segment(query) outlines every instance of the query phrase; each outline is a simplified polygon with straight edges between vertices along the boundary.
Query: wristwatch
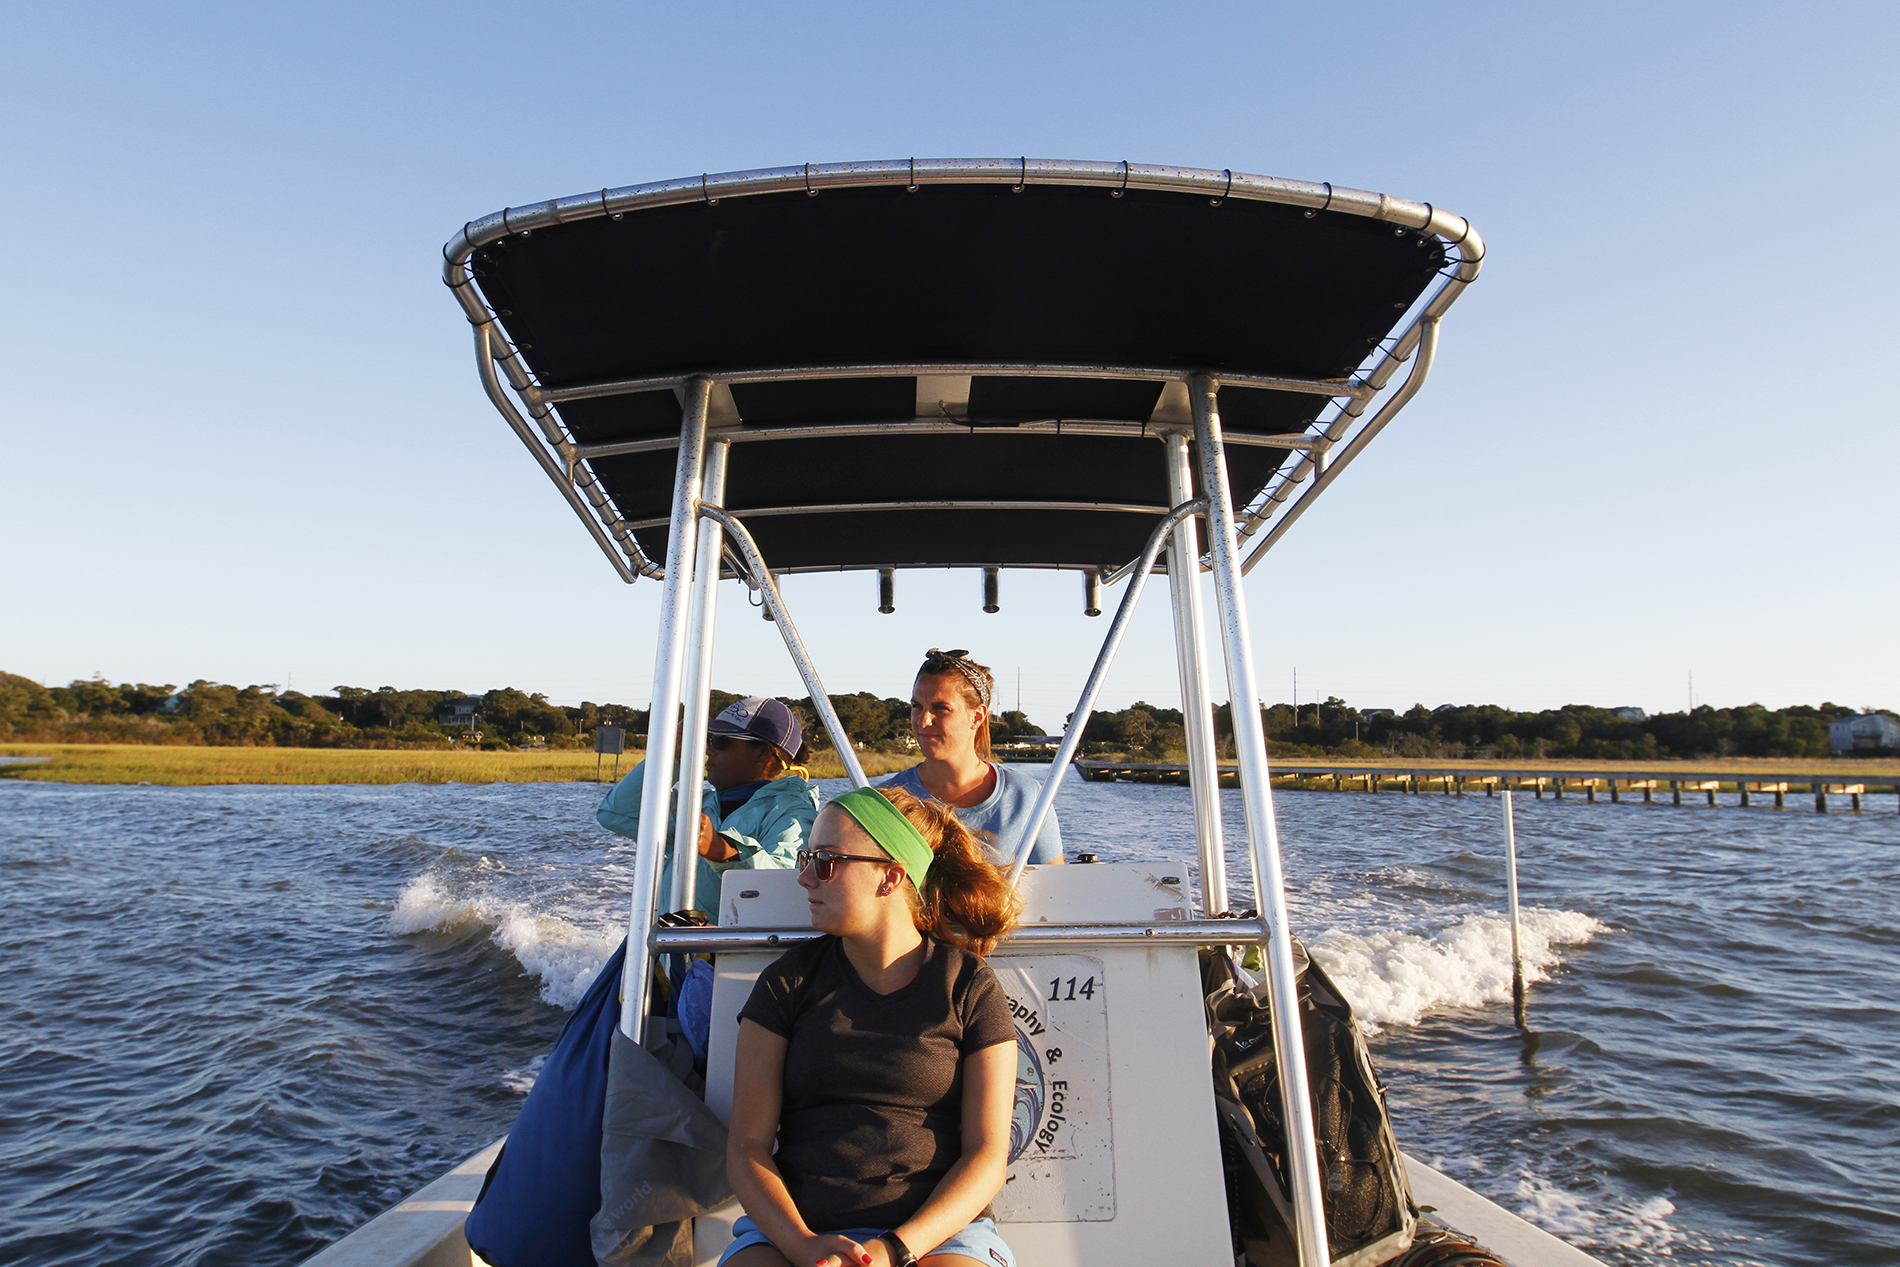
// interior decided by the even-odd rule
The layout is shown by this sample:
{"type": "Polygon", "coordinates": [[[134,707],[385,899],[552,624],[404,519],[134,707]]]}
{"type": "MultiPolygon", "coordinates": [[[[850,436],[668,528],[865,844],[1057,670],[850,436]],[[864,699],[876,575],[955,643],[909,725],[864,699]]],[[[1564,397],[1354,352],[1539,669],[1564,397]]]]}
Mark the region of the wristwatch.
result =
{"type": "Polygon", "coordinates": [[[916,1267],[918,1260],[901,1238],[893,1231],[886,1231],[877,1238],[889,1245],[893,1258],[893,1267],[916,1267]]]}

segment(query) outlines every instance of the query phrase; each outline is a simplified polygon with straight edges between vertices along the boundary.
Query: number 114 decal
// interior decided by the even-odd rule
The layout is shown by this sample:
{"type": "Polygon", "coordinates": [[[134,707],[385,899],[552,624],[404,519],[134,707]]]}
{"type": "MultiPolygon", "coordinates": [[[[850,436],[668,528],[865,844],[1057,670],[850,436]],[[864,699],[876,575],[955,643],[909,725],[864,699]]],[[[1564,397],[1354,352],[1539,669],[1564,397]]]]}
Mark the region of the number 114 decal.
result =
{"type": "Polygon", "coordinates": [[[1095,976],[1091,975],[1086,978],[1079,987],[1077,977],[1062,978],[1058,977],[1050,980],[1051,992],[1047,997],[1048,1002],[1072,1001],[1079,997],[1092,1000],[1100,987],[1095,976]]]}

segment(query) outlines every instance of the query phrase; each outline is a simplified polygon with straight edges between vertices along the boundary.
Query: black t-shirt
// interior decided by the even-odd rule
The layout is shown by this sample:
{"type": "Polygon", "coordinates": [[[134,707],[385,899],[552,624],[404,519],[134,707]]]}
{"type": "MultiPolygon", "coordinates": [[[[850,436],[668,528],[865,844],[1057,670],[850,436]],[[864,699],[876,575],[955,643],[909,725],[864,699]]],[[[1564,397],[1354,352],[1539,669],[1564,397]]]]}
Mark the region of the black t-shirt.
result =
{"type": "Polygon", "coordinates": [[[1015,1038],[1009,1003],[985,961],[952,945],[927,939],[927,958],[912,983],[885,996],[864,985],[836,937],[824,936],[794,948],[762,972],[741,1015],[788,1040],[776,1162],[796,1207],[814,1233],[857,1227],[893,1228],[915,1213],[961,1154],[962,1057],[1015,1038]]]}

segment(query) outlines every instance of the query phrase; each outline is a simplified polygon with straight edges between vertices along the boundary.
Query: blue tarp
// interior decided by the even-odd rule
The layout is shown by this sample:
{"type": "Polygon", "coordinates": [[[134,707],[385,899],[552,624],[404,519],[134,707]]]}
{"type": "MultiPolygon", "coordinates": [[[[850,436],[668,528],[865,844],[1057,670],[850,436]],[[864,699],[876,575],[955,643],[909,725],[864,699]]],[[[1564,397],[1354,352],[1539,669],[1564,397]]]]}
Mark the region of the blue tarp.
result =
{"type": "Polygon", "coordinates": [[[624,941],[598,973],[553,1046],[475,1206],[464,1225],[470,1247],[493,1267],[596,1267],[588,1226],[600,1207],[602,1117],[625,951],[624,941]]]}

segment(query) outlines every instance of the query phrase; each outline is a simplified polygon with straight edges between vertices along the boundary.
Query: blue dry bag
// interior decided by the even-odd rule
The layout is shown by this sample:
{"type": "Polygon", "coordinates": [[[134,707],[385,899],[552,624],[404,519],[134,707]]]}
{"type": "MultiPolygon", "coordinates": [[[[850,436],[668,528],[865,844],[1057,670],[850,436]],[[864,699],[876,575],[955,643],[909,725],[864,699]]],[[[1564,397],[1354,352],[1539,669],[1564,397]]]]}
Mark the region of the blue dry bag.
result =
{"type": "Polygon", "coordinates": [[[596,1267],[588,1225],[600,1207],[602,1116],[626,945],[624,941],[598,972],[554,1044],[464,1227],[469,1246],[492,1267],[596,1267]]]}

